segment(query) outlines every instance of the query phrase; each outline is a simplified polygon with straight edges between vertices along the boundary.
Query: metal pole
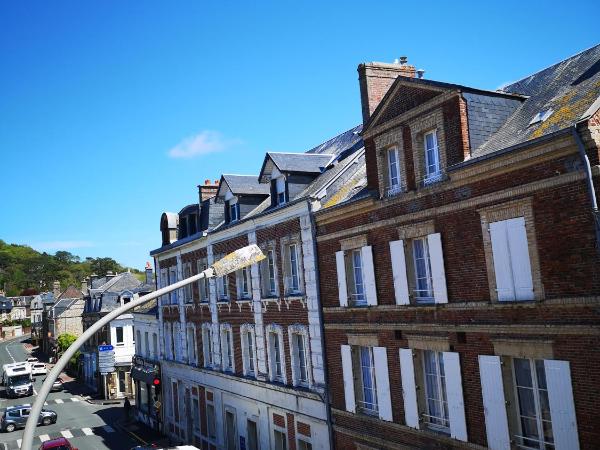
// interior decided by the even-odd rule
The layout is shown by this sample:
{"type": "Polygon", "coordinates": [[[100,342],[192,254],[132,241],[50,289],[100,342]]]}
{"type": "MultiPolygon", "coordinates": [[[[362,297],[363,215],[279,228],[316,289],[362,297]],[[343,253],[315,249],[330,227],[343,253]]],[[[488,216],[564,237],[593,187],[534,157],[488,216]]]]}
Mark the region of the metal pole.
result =
{"type": "Polygon", "coordinates": [[[44,403],[54,382],[58,377],[65,366],[83,344],[105,325],[125,313],[149,301],[176,290],[203,278],[219,277],[257,262],[265,258],[261,250],[254,244],[240,249],[226,256],[201,273],[188,278],[134,300],[109,313],[96,322],[89,328],[70,346],[66,350],[49,373],[40,389],[32,407],[25,428],[21,448],[23,450],[32,450],[33,434],[36,426],[44,403]]]}

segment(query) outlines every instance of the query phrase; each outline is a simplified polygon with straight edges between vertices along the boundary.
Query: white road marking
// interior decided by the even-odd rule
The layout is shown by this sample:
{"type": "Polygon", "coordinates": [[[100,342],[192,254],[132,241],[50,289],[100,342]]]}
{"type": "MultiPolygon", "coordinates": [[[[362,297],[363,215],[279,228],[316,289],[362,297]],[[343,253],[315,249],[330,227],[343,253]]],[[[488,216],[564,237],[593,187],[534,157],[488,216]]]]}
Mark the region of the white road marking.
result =
{"type": "Polygon", "coordinates": [[[18,439],[17,442],[17,446],[20,448],[21,447],[22,439],[18,439]]]}
{"type": "Polygon", "coordinates": [[[44,406],[48,406],[49,405],[48,402],[44,402],[44,406]]]}
{"type": "Polygon", "coordinates": [[[109,425],[104,425],[103,428],[106,432],[111,433],[116,431],[109,425]]]}
{"type": "Polygon", "coordinates": [[[73,438],[73,434],[68,430],[65,430],[61,431],[62,436],[68,439],[71,438],[73,438]]]}
{"type": "Polygon", "coordinates": [[[37,395],[38,393],[35,388],[36,387],[33,387],[33,391],[34,395],[38,396],[37,395]]]}
{"type": "Polygon", "coordinates": [[[45,434],[38,436],[41,442],[44,442],[50,440],[50,439],[49,435],[45,434]]]}
{"type": "Polygon", "coordinates": [[[84,428],[81,429],[81,430],[85,435],[90,436],[94,434],[90,427],[86,427],[84,428]]]}
{"type": "Polygon", "coordinates": [[[75,402],[79,402],[80,400],[78,398],[74,397],[70,399],[72,400],[70,401],[75,402]]]}
{"type": "Polygon", "coordinates": [[[54,400],[56,404],[61,404],[65,402],[61,399],[56,399],[54,400]]]}

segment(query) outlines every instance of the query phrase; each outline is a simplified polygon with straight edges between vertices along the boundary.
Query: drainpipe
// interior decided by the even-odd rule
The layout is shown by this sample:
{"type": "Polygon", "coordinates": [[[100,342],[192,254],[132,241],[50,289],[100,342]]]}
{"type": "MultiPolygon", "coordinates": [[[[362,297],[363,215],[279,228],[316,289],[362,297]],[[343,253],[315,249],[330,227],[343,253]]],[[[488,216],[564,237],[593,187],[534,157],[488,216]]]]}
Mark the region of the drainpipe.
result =
{"type": "Polygon", "coordinates": [[[588,194],[592,209],[596,239],[596,249],[600,254],[600,217],[593,180],[590,162],[586,152],[585,147],[575,125],[572,128],[572,133],[578,147],[580,157],[584,165],[584,169],[586,176],[586,183],[588,190],[588,194]]]}
{"type": "Polygon", "coordinates": [[[325,334],[323,314],[323,307],[321,302],[320,285],[320,280],[319,271],[317,267],[318,259],[317,247],[316,224],[314,214],[310,197],[307,201],[308,207],[308,211],[311,222],[313,248],[313,252],[315,260],[315,280],[317,287],[317,298],[319,307],[318,309],[321,333],[322,352],[325,389],[324,390],[324,398],[326,405],[327,422],[328,426],[329,446],[330,450],[335,449],[333,435],[333,427],[331,409],[331,403],[329,385],[329,378],[327,364],[327,353],[325,343],[325,334]]]}

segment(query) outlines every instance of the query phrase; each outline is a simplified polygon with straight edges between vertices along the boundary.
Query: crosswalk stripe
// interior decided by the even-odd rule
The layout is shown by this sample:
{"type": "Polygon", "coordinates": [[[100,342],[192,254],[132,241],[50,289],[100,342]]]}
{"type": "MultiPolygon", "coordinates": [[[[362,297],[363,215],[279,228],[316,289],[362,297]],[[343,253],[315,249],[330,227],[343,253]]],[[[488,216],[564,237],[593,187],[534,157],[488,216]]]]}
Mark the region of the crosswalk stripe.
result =
{"type": "Polygon", "coordinates": [[[94,434],[90,427],[86,427],[84,428],[81,429],[81,430],[85,435],[89,436],[94,434]]]}
{"type": "Polygon", "coordinates": [[[17,447],[19,448],[21,447],[22,439],[18,439],[17,442],[17,447]]]}
{"type": "Polygon", "coordinates": [[[109,425],[105,425],[102,427],[106,432],[111,433],[116,431],[109,425]]]}
{"type": "Polygon", "coordinates": [[[73,434],[68,430],[65,430],[61,431],[62,436],[68,439],[69,438],[73,438],[73,434]]]}
{"type": "Polygon", "coordinates": [[[70,401],[74,402],[78,402],[81,401],[77,398],[74,397],[70,399],[72,400],[70,401]]]}
{"type": "Polygon", "coordinates": [[[50,439],[49,435],[45,434],[38,436],[41,442],[46,442],[44,441],[50,440],[50,439]]]}
{"type": "Polygon", "coordinates": [[[61,399],[56,399],[54,400],[56,404],[61,404],[65,402],[61,399]]]}

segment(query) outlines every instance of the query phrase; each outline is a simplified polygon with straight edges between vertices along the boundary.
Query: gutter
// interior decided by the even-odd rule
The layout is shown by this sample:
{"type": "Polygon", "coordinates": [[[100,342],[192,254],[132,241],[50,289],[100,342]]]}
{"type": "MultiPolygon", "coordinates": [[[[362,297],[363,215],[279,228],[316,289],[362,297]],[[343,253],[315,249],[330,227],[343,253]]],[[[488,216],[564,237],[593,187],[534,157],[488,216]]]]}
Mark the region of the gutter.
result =
{"type": "Polygon", "coordinates": [[[593,179],[590,162],[582,140],[577,130],[577,125],[572,125],[571,131],[578,148],[580,157],[584,165],[584,169],[586,177],[586,183],[593,216],[596,239],[596,249],[599,254],[600,252],[600,218],[593,179]]]}
{"type": "Polygon", "coordinates": [[[327,352],[325,344],[325,334],[323,309],[321,301],[320,288],[320,277],[318,267],[316,225],[315,214],[313,213],[312,204],[309,198],[307,202],[309,215],[311,222],[311,229],[313,245],[313,253],[315,261],[315,280],[317,287],[317,292],[318,310],[320,325],[322,352],[324,381],[324,398],[325,402],[328,427],[329,446],[330,450],[335,448],[333,434],[333,429],[329,383],[329,379],[327,359],[327,352]]]}

